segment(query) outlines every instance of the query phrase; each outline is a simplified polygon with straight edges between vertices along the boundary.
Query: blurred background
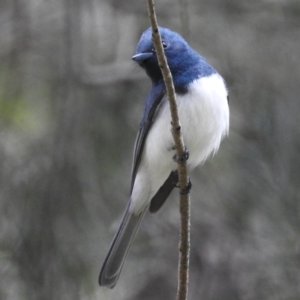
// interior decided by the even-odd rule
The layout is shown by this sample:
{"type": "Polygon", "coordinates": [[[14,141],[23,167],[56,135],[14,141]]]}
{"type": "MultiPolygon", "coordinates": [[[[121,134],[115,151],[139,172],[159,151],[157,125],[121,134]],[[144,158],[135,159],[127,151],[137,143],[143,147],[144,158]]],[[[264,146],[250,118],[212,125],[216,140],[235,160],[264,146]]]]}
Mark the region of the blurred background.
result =
{"type": "MultiPolygon", "coordinates": [[[[80,299],[175,299],[177,286],[178,233],[179,229],[178,196],[175,191],[158,214],[147,214],[130,252],[117,286],[112,290],[99,287],[97,281],[100,268],[128,199],[133,146],[150,80],[130,59],[141,34],[149,25],[146,1],[62,0],[0,0],[0,279],[0,299],[33,300],[80,299]]],[[[191,174],[193,185],[191,196],[191,247],[189,299],[239,300],[300,299],[300,118],[300,0],[189,0],[187,7],[179,1],[156,0],[159,24],[182,33],[188,31],[189,43],[219,71],[226,80],[230,95],[231,125],[229,137],[224,140],[217,155],[191,174]]]]}

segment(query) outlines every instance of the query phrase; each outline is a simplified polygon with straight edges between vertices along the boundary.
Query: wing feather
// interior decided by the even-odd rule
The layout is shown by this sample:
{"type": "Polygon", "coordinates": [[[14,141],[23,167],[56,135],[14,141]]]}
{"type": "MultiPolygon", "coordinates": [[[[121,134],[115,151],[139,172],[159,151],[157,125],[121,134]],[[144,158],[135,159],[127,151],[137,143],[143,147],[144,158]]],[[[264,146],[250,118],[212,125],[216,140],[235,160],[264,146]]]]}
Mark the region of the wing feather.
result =
{"type": "Polygon", "coordinates": [[[165,95],[165,91],[161,89],[161,91],[157,93],[154,97],[154,99],[151,104],[152,104],[150,108],[146,113],[146,117],[144,117],[142,122],[141,123],[139,131],[136,139],[134,148],[133,165],[132,169],[131,188],[131,194],[133,188],[135,179],[139,166],[142,156],[144,145],[149,131],[153,123],[162,103],[162,101],[165,95]]]}

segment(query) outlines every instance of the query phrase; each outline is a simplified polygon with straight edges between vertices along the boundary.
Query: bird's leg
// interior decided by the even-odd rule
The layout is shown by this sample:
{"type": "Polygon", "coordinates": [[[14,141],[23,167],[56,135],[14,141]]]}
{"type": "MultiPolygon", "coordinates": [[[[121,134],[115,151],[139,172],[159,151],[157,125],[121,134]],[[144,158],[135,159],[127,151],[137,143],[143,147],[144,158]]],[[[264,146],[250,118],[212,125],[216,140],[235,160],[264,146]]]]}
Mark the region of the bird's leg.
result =
{"type": "MultiPolygon", "coordinates": [[[[180,191],[180,194],[185,195],[183,194],[187,194],[191,191],[192,185],[192,183],[189,177],[188,179],[188,183],[186,187],[180,191]]],[[[177,182],[173,182],[174,187],[176,188],[180,188],[178,180],[177,182]]]]}
{"type": "Polygon", "coordinates": [[[176,153],[173,157],[173,161],[177,163],[180,162],[178,163],[182,163],[187,161],[189,157],[189,152],[187,148],[185,146],[183,154],[180,156],[179,157],[176,153]]]}
{"type": "Polygon", "coordinates": [[[189,194],[191,190],[192,186],[192,182],[191,182],[190,178],[188,178],[188,182],[187,186],[183,189],[180,190],[180,194],[182,195],[189,194]]]}

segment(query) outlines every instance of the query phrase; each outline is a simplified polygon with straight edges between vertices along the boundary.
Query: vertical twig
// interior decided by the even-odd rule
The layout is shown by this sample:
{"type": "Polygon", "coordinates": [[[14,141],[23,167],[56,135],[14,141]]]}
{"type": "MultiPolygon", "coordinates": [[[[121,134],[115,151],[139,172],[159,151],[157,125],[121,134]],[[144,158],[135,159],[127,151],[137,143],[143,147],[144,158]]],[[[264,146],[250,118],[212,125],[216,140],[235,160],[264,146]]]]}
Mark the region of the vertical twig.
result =
{"type": "MultiPolygon", "coordinates": [[[[180,208],[181,224],[180,228],[179,251],[178,283],[177,300],[186,300],[188,291],[188,277],[189,263],[190,241],[190,203],[189,194],[185,193],[184,192],[188,184],[189,177],[188,176],[186,161],[178,161],[178,169],[180,193],[180,208]]],[[[167,92],[171,115],[172,123],[172,133],[178,158],[179,157],[183,157],[185,151],[183,139],[181,133],[181,127],[179,119],[175,93],[172,77],[164,52],[157,22],[153,0],[148,0],[148,8],[152,31],[152,36],[159,63],[163,76],[167,92]]]]}

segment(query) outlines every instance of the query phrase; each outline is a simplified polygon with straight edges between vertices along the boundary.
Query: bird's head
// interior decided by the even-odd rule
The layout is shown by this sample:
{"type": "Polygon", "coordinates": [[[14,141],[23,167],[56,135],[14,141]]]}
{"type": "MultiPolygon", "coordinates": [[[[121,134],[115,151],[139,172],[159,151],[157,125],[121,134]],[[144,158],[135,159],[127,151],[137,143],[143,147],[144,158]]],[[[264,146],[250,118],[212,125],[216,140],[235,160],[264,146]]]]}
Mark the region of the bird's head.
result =
{"type": "MultiPolygon", "coordinates": [[[[198,63],[199,56],[178,33],[172,31],[166,28],[159,27],[163,46],[170,70],[172,74],[174,82],[181,77],[187,76],[185,70],[190,69],[190,67],[198,63]]],[[[136,54],[131,58],[135,61],[143,68],[154,83],[162,81],[162,74],[158,64],[158,60],[152,40],[152,31],[149,27],[142,35],[136,49],[136,54]]]]}

